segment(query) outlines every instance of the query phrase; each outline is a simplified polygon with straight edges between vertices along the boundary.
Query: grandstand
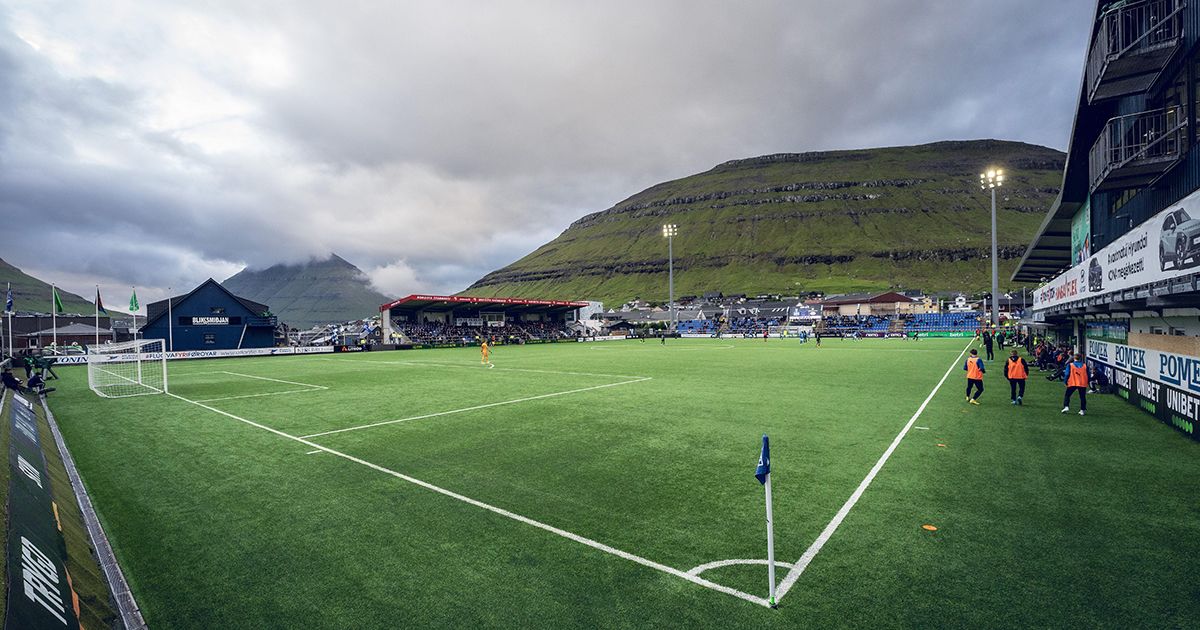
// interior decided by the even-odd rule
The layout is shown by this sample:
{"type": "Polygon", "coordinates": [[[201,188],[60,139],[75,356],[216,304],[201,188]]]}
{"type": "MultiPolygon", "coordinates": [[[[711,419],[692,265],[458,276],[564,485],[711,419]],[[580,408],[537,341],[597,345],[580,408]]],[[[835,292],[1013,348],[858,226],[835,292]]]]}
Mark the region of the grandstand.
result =
{"type": "Polygon", "coordinates": [[[906,333],[945,332],[972,332],[978,328],[983,314],[978,312],[967,312],[963,313],[934,313],[913,315],[908,317],[904,320],[904,329],[906,333]]]}
{"type": "Polygon", "coordinates": [[[573,337],[579,334],[570,328],[579,321],[579,310],[590,306],[588,302],[422,295],[410,295],[380,307],[384,339],[398,340],[401,345],[470,345],[488,339],[509,343],[545,342],[573,337]]]}

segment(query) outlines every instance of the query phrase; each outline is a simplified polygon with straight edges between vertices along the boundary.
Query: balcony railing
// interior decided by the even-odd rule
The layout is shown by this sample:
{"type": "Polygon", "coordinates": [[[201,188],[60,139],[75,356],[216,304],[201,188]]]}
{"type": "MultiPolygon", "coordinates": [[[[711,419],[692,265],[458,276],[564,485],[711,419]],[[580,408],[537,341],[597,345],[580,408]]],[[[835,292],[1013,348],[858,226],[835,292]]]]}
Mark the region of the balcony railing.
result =
{"type": "Polygon", "coordinates": [[[1102,13],[1098,30],[1089,53],[1087,68],[1088,102],[1145,90],[1169,60],[1171,55],[1183,38],[1185,0],[1144,0],[1140,2],[1116,2],[1102,13]]]}
{"type": "Polygon", "coordinates": [[[1186,149],[1187,133],[1187,116],[1184,107],[1174,106],[1167,108],[1112,118],[1107,123],[1090,151],[1089,162],[1091,189],[1096,190],[1145,185],[1158,178],[1177,161],[1186,149]]]}

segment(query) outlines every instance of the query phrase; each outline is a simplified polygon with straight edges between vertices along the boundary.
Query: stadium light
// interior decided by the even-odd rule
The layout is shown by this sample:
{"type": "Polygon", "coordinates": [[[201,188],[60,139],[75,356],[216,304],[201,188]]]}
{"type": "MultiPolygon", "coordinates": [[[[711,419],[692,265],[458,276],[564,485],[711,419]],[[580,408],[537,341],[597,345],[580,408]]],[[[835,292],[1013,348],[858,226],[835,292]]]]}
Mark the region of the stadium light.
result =
{"type": "MultiPolygon", "coordinates": [[[[990,169],[985,173],[980,173],[980,185],[982,190],[991,190],[991,260],[992,282],[992,297],[999,295],[998,286],[998,258],[996,204],[996,188],[1002,186],[1004,178],[1003,171],[999,169],[990,169]]],[[[998,315],[997,301],[993,298],[991,322],[994,328],[999,324],[998,315]]]]}
{"type": "Polygon", "coordinates": [[[664,224],[662,227],[663,236],[668,239],[669,280],[669,301],[672,332],[677,327],[677,323],[676,319],[677,315],[673,294],[673,239],[678,233],[678,229],[676,224],[664,224]]]}

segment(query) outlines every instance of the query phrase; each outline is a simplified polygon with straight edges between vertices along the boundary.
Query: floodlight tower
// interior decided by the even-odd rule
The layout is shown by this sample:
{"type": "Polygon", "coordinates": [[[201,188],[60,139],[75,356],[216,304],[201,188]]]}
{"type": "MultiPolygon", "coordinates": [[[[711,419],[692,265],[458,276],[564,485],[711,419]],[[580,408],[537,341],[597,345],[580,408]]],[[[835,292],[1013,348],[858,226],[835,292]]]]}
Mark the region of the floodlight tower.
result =
{"type": "Polygon", "coordinates": [[[1001,187],[1004,178],[1003,171],[999,169],[990,169],[985,173],[980,173],[980,185],[982,190],[990,190],[991,194],[991,278],[992,282],[991,299],[992,312],[991,321],[993,327],[998,327],[998,258],[997,235],[996,189],[1001,187]]]}
{"type": "Polygon", "coordinates": [[[676,224],[664,224],[662,228],[662,234],[668,241],[669,281],[669,300],[672,331],[676,329],[677,325],[676,316],[676,308],[673,295],[673,238],[678,232],[676,224]]]}

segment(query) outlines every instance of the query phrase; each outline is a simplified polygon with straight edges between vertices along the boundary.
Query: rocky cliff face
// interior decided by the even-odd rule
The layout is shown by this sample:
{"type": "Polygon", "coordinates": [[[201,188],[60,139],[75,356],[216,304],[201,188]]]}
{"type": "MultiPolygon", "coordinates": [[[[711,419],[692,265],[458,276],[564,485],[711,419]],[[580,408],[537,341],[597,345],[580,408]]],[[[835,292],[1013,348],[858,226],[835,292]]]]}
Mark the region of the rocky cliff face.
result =
{"type": "Polygon", "coordinates": [[[318,324],[340,322],[377,315],[379,306],[390,300],[370,286],[367,276],[358,268],[335,254],[326,260],[294,265],[277,265],[261,270],[245,269],[221,283],[235,295],[268,305],[280,321],[294,327],[305,328],[318,324]]]}
{"type": "Polygon", "coordinates": [[[795,293],[808,290],[843,291],[907,288],[931,290],[969,290],[987,287],[990,270],[990,197],[978,187],[978,173],[991,165],[1005,169],[1006,181],[997,198],[1002,278],[1008,276],[1058,192],[1065,154],[1048,148],[1012,142],[985,140],[866,150],[779,154],[726,162],[706,172],[653,186],[607,209],[582,217],[555,239],[515,263],[484,276],[464,293],[471,294],[624,301],[636,297],[660,301],[666,297],[667,246],[661,235],[662,223],[678,223],[680,235],[674,241],[677,296],[718,290],[728,293],[795,293]]]}

